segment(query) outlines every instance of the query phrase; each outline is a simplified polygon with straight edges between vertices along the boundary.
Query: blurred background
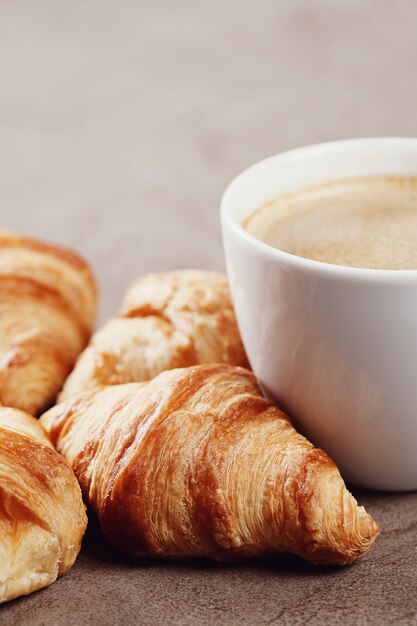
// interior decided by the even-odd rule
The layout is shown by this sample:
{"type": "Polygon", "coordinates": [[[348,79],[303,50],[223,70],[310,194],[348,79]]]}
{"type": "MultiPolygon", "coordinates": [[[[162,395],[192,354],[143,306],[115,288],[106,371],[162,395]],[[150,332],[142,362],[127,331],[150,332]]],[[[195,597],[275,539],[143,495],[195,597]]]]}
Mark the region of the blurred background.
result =
{"type": "Polygon", "coordinates": [[[415,135],[417,128],[417,2],[413,0],[212,0],[205,2],[186,0],[70,0],[2,0],[0,27],[0,226],[75,247],[93,264],[102,291],[101,319],[115,312],[127,284],[143,272],[188,266],[222,269],[223,261],[218,214],[221,195],[228,182],[245,167],[276,152],[314,142],[351,137],[383,135],[415,135]]]}

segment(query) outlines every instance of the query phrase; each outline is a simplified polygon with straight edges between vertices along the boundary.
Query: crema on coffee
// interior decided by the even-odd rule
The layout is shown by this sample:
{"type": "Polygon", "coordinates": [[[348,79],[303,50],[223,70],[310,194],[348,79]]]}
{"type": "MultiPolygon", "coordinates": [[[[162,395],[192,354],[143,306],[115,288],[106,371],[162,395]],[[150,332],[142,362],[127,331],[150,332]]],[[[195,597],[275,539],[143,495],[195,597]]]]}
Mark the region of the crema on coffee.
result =
{"type": "Polygon", "coordinates": [[[322,262],[354,267],[384,269],[417,269],[417,176],[373,176],[337,180],[313,186],[275,198],[259,208],[246,219],[243,225],[248,232],[268,244],[291,254],[322,262]]]}

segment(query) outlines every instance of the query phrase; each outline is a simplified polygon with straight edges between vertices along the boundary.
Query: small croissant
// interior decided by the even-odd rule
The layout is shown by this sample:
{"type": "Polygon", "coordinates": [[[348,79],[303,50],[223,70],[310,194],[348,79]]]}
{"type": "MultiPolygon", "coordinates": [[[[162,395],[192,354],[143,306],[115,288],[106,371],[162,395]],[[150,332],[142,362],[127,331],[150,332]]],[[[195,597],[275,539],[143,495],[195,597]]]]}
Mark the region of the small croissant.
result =
{"type": "Polygon", "coordinates": [[[349,564],[369,549],[378,534],[378,525],[348,491],[335,464],[322,450],[316,448],[293,428],[287,416],[262,396],[252,373],[245,369],[224,364],[209,364],[165,371],[149,382],[110,386],[66,402],[51,409],[40,419],[55,446],[65,456],[79,480],[86,502],[96,513],[105,534],[120,549],[133,555],[177,558],[208,557],[224,561],[277,552],[293,552],[314,564],[349,564]]]}
{"type": "Polygon", "coordinates": [[[96,289],[94,279],[86,263],[75,254],[65,249],[0,230],[0,404],[21,409],[36,416],[50,406],[72,368],[78,355],[82,351],[90,336],[95,315],[96,289]]]}
{"type": "Polygon", "coordinates": [[[81,354],[73,371],[68,378],[60,397],[60,401],[88,390],[105,385],[149,380],[164,370],[211,362],[224,362],[234,365],[249,366],[238,329],[226,277],[216,272],[193,270],[178,270],[170,272],[146,275],[131,286],[124,299],[119,315],[113,318],[94,335],[85,351],[81,354]]]}
{"type": "Polygon", "coordinates": [[[54,450],[45,433],[36,418],[16,409],[0,408],[0,603],[27,594],[53,583],[58,576],[64,573],[72,566],[79,551],[86,524],[86,516],[80,488],[72,471],[61,455],[54,450]]]}

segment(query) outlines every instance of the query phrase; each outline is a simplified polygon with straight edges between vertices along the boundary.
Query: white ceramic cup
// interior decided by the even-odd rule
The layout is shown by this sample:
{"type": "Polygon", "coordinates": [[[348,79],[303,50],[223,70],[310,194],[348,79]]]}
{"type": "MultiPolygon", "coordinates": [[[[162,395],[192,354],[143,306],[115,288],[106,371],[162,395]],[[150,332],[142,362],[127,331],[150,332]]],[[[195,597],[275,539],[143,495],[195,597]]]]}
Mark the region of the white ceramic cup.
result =
{"type": "Polygon", "coordinates": [[[257,164],[242,173],[229,185],[222,199],[221,214],[226,265],[239,326],[252,368],[263,385],[289,413],[303,432],[334,459],[346,480],[358,486],[387,490],[417,490],[417,270],[378,270],[344,267],[301,258],[273,248],[248,234],[241,225],[243,219],[263,203],[280,194],[318,182],[347,177],[377,174],[417,175],[417,139],[393,138],[375,138],[341,141],[307,147],[280,154],[257,164]]]}

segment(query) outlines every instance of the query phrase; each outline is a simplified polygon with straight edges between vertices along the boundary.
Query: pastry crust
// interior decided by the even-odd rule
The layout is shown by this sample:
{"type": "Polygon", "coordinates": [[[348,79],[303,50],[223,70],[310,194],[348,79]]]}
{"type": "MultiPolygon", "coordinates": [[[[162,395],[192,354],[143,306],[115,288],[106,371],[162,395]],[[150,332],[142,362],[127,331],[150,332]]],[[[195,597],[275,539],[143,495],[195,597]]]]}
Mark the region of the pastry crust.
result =
{"type": "Polygon", "coordinates": [[[89,338],[95,317],[96,297],[96,286],[89,267],[82,259],[67,250],[0,230],[0,404],[21,409],[35,415],[46,409],[52,402],[89,338]]]}
{"type": "Polygon", "coordinates": [[[79,358],[74,370],[66,381],[60,400],[77,395],[87,390],[105,385],[149,380],[165,370],[202,363],[221,362],[242,366],[249,366],[238,330],[226,277],[219,273],[195,270],[179,270],[171,272],[147,275],[132,285],[125,296],[119,315],[111,320],[93,336],[87,348],[79,358]]]}
{"type": "Polygon", "coordinates": [[[16,409],[0,408],[0,603],[27,594],[52,583],[72,566],[79,551],[86,524],[85,509],[77,480],[67,463],[53,448],[41,426],[35,418],[16,409]]]}
{"type": "Polygon", "coordinates": [[[55,446],[67,459],[79,480],[85,499],[94,510],[107,537],[122,550],[133,555],[178,558],[196,556],[227,560],[277,552],[293,552],[313,563],[344,565],[351,562],[369,549],[378,534],[378,526],[347,490],[335,463],[321,450],[316,448],[295,430],[286,416],[262,396],[252,373],[247,370],[223,364],[212,364],[166,371],[147,383],[118,385],[91,392],[51,409],[40,419],[55,446]]]}

